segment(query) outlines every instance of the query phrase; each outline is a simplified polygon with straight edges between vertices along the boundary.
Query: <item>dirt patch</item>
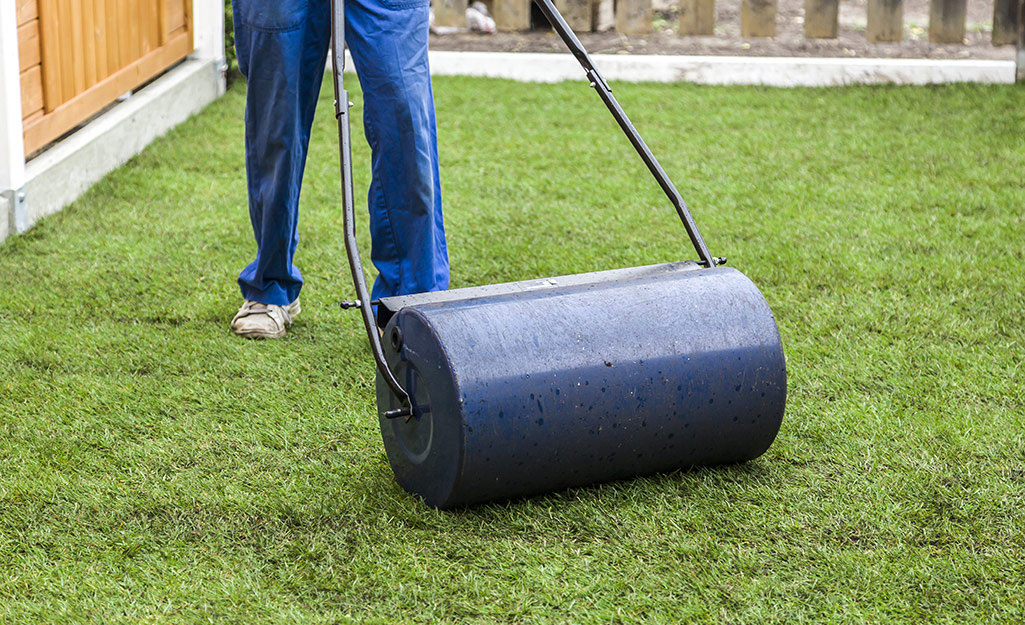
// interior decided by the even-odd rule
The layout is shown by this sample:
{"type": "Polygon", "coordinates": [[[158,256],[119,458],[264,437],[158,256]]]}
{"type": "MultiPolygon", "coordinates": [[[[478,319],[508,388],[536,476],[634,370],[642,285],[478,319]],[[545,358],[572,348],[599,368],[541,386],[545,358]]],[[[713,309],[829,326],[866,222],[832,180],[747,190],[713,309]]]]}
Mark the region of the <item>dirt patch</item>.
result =
{"type": "MultiPolygon", "coordinates": [[[[838,39],[804,39],[803,33],[804,13],[803,0],[779,0],[776,38],[744,38],[740,36],[740,0],[721,0],[717,3],[715,37],[686,37],[677,35],[678,9],[675,3],[655,0],[655,31],[645,35],[624,35],[614,32],[577,34],[588,52],[599,54],[646,54],[831,57],[973,59],[1014,59],[1014,46],[993,47],[990,42],[993,8],[992,0],[968,1],[965,45],[939,45],[928,42],[929,0],[905,0],[905,40],[898,43],[868,43],[865,38],[866,0],[841,0],[838,39]]],[[[465,33],[431,36],[431,48],[438,50],[507,51],[528,52],[565,52],[565,46],[550,29],[539,29],[533,31],[484,35],[465,33]]]]}

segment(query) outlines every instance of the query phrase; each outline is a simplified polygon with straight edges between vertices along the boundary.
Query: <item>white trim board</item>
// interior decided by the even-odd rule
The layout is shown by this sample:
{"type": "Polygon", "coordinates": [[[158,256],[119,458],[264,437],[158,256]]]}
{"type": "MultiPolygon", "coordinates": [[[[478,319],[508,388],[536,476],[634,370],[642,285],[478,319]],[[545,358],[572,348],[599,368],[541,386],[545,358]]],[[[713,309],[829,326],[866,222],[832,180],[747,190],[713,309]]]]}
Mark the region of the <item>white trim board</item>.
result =
{"type": "MultiPolygon", "coordinates": [[[[961,60],[789,57],[740,57],[652,55],[592,55],[595,65],[607,79],[617,81],[688,82],[713,85],[759,85],[779,87],[816,87],[861,84],[889,84],[918,85],[963,82],[984,83],[1014,83],[1015,63],[1009,60],[961,60]]],[[[583,71],[570,53],[468,52],[430,51],[431,74],[497,77],[529,82],[553,82],[584,79],[583,71]]],[[[353,64],[347,63],[347,70],[351,70],[353,64]]]]}
{"type": "MultiPolygon", "coordinates": [[[[0,195],[10,195],[11,191],[18,189],[24,184],[24,149],[22,131],[21,87],[18,50],[17,22],[14,3],[4,1],[0,6],[0,195]]],[[[0,214],[0,221],[7,220],[7,213],[0,214]]]]}

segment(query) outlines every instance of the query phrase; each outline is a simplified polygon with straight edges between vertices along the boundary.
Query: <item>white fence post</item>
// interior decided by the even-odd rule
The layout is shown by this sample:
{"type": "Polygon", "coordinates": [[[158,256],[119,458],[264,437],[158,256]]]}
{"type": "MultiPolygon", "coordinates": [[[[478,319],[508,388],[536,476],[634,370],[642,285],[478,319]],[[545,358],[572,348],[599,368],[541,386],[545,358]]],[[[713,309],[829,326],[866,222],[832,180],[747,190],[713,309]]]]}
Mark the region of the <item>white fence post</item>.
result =
{"type": "Polygon", "coordinates": [[[1016,81],[1020,83],[1025,83],[1025,0],[1019,0],[1018,5],[1018,12],[1016,52],[1016,81]]]}
{"type": "Polygon", "coordinates": [[[24,231],[28,225],[25,194],[23,189],[25,182],[25,164],[22,119],[20,73],[18,50],[17,21],[15,3],[4,0],[0,4],[0,241],[11,233],[24,231]]]}
{"type": "Polygon", "coordinates": [[[190,58],[215,61],[218,69],[222,75],[221,90],[223,94],[224,85],[223,76],[227,68],[224,52],[224,3],[220,0],[192,0],[192,8],[193,42],[194,51],[190,58]]]}

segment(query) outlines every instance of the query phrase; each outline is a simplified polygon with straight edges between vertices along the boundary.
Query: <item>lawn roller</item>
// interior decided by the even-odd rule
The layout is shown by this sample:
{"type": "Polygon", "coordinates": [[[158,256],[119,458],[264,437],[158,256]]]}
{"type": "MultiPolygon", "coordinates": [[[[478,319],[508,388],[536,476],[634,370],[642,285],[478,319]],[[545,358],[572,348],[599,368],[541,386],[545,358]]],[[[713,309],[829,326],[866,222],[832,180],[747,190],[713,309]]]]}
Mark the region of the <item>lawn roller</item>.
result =
{"type": "Polygon", "coordinates": [[[777,326],[763,295],[745,275],[712,256],[682,198],[619,105],[583,47],[550,0],[534,0],[581,65],[590,82],[677,211],[700,260],[605,271],[370,300],[355,235],[348,95],[341,80],[344,61],[344,16],[342,0],[335,0],[332,8],[334,86],[339,133],[346,251],[358,299],[341,305],[360,309],[377,369],[376,392],[380,426],[389,463],[399,484],[431,506],[443,509],[689,467],[744,462],[766,452],[780,429],[786,398],[785,361],[777,326]]]}

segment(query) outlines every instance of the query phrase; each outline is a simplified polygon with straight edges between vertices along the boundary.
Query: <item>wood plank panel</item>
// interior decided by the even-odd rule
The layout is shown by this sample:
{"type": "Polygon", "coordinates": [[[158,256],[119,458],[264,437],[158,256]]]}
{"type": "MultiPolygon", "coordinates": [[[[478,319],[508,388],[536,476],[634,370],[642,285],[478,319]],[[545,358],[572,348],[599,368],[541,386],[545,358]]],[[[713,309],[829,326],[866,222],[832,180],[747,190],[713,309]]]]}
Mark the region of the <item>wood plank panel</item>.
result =
{"type": "Polygon", "coordinates": [[[158,47],[159,38],[155,8],[152,3],[148,4],[140,4],[141,22],[142,48],[144,54],[158,47]]]}
{"type": "Polygon", "coordinates": [[[715,0],[681,0],[679,7],[680,12],[679,31],[680,35],[710,36],[714,34],[715,16],[715,0]]]}
{"type": "Polygon", "coordinates": [[[140,50],[143,55],[153,50],[157,45],[154,36],[155,31],[153,22],[154,12],[152,3],[142,3],[136,2],[139,10],[139,18],[140,50]]]}
{"type": "Polygon", "coordinates": [[[166,0],[157,0],[153,7],[153,27],[154,45],[158,47],[166,42],[166,29],[165,25],[167,20],[165,16],[166,6],[166,0]]]}
{"type": "Polygon", "coordinates": [[[966,16],[967,0],[931,0],[929,26],[929,38],[932,43],[941,43],[962,44],[965,38],[966,16]]]}
{"type": "Polygon", "coordinates": [[[130,30],[128,26],[129,22],[128,5],[126,0],[112,0],[113,4],[117,7],[117,35],[119,42],[119,68],[124,68],[130,63],[132,58],[130,30]]]}
{"type": "Polygon", "coordinates": [[[188,38],[188,43],[190,51],[194,49],[194,40],[193,33],[194,31],[192,23],[192,1],[186,1],[184,5],[186,34],[188,38]]]}
{"type": "Polygon", "coordinates": [[[69,47],[66,41],[61,49],[67,54],[68,64],[74,68],[73,82],[75,94],[80,93],[86,89],[85,59],[82,51],[84,47],[82,27],[82,19],[81,0],[70,0],[70,17],[71,43],[69,47]]]}
{"type": "Polygon", "coordinates": [[[57,3],[59,35],[59,39],[57,43],[57,50],[60,60],[61,71],[59,76],[61,85],[61,100],[55,103],[47,102],[47,108],[58,106],[71,97],[76,93],[74,78],[76,74],[72,57],[74,48],[72,36],[71,0],[61,0],[57,3]]]}
{"type": "Polygon", "coordinates": [[[866,37],[869,42],[897,42],[903,39],[903,0],[868,0],[866,37]]]}
{"type": "Polygon", "coordinates": [[[131,57],[130,62],[135,60],[144,56],[146,52],[143,43],[142,29],[140,26],[142,18],[139,2],[128,0],[129,14],[129,28],[131,35],[131,57]]]}
{"type": "Polygon", "coordinates": [[[118,64],[120,68],[124,68],[130,64],[133,54],[131,42],[131,34],[129,9],[127,0],[112,0],[113,4],[117,7],[117,22],[116,31],[119,43],[119,60],[118,64]]]}
{"type": "Polygon", "coordinates": [[[95,35],[95,28],[93,12],[94,6],[92,0],[81,0],[82,21],[80,26],[83,46],[80,50],[80,55],[83,59],[85,78],[85,87],[88,88],[97,82],[95,35]]]}
{"type": "Polygon", "coordinates": [[[640,34],[652,32],[653,22],[652,4],[651,0],[616,0],[615,13],[616,31],[625,34],[640,34]]]}
{"type": "Polygon", "coordinates": [[[154,15],[154,30],[157,47],[166,43],[168,30],[167,26],[168,18],[166,13],[167,9],[167,0],[157,0],[154,15]]]}
{"type": "Polygon", "coordinates": [[[55,110],[40,118],[33,124],[25,126],[25,137],[26,153],[32,153],[58,137],[114,101],[121,94],[132,89],[165,70],[172,64],[188,55],[192,50],[191,37],[189,33],[182,33],[160,48],[115,73],[92,88],[67,101],[55,110]]]}
{"type": "Polygon", "coordinates": [[[138,24],[140,35],[140,50],[141,54],[145,54],[151,51],[157,47],[159,38],[156,32],[155,6],[152,2],[146,3],[137,2],[140,16],[138,24]]]}
{"type": "Polygon", "coordinates": [[[992,40],[992,46],[1004,45],[1015,44],[1017,37],[1018,9],[1019,0],[995,0],[994,5],[992,40]]]}
{"type": "Polygon", "coordinates": [[[159,38],[158,45],[165,45],[167,38],[167,4],[166,0],[158,0],[157,6],[158,24],[157,34],[159,38]]]}
{"type": "Polygon", "coordinates": [[[40,18],[28,20],[19,31],[19,45],[36,52],[22,53],[25,109],[24,122],[26,153],[34,152],[112,102],[121,94],[137,87],[192,51],[190,2],[183,0],[12,0],[18,3],[19,15],[29,15],[37,11],[40,18]]]}
{"type": "Polygon", "coordinates": [[[22,112],[23,119],[34,114],[43,109],[43,98],[42,75],[41,68],[37,65],[26,71],[20,75],[22,112]]]}
{"type": "Polygon", "coordinates": [[[118,30],[118,3],[114,0],[100,0],[104,5],[106,24],[105,32],[106,36],[107,75],[112,74],[123,66],[120,61],[120,50],[119,46],[120,38],[118,30]]]}
{"type": "Polygon", "coordinates": [[[95,25],[94,36],[96,69],[98,77],[102,79],[108,76],[112,72],[108,69],[107,32],[106,3],[104,0],[92,0],[93,6],[95,25]]]}
{"type": "Polygon", "coordinates": [[[43,76],[44,106],[47,112],[51,111],[61,103],[63,94],[60,47],[61,38],[58,0],[41,0],[39,7],[40,15],[41,53],[41,64],[43,76]]]}
{"type": "Polygon", "coordinates": [[[38,0],[16,0],[16,21],[19,26],[33,19],[38,19],[38,0]]]}
{"type": "Polygon", "coordinates": [[[836,39],[838,35],[838,16],[839,0],[805,0],[804,6],[805,10],[804,33],[806,38],[836,39]]]}
{"type": "Polygon", "coordinates": [[[40,48],[39,23],[37,18],[19,26],[18,33],[19,71],[23,72],[29,68],[39,64],[41,52],[40,48]]]}
{"type": "Polygon", "coordinates": [[[776,37],[777,0],[742,0],[741,11],[741,37],[776,37]]]}

